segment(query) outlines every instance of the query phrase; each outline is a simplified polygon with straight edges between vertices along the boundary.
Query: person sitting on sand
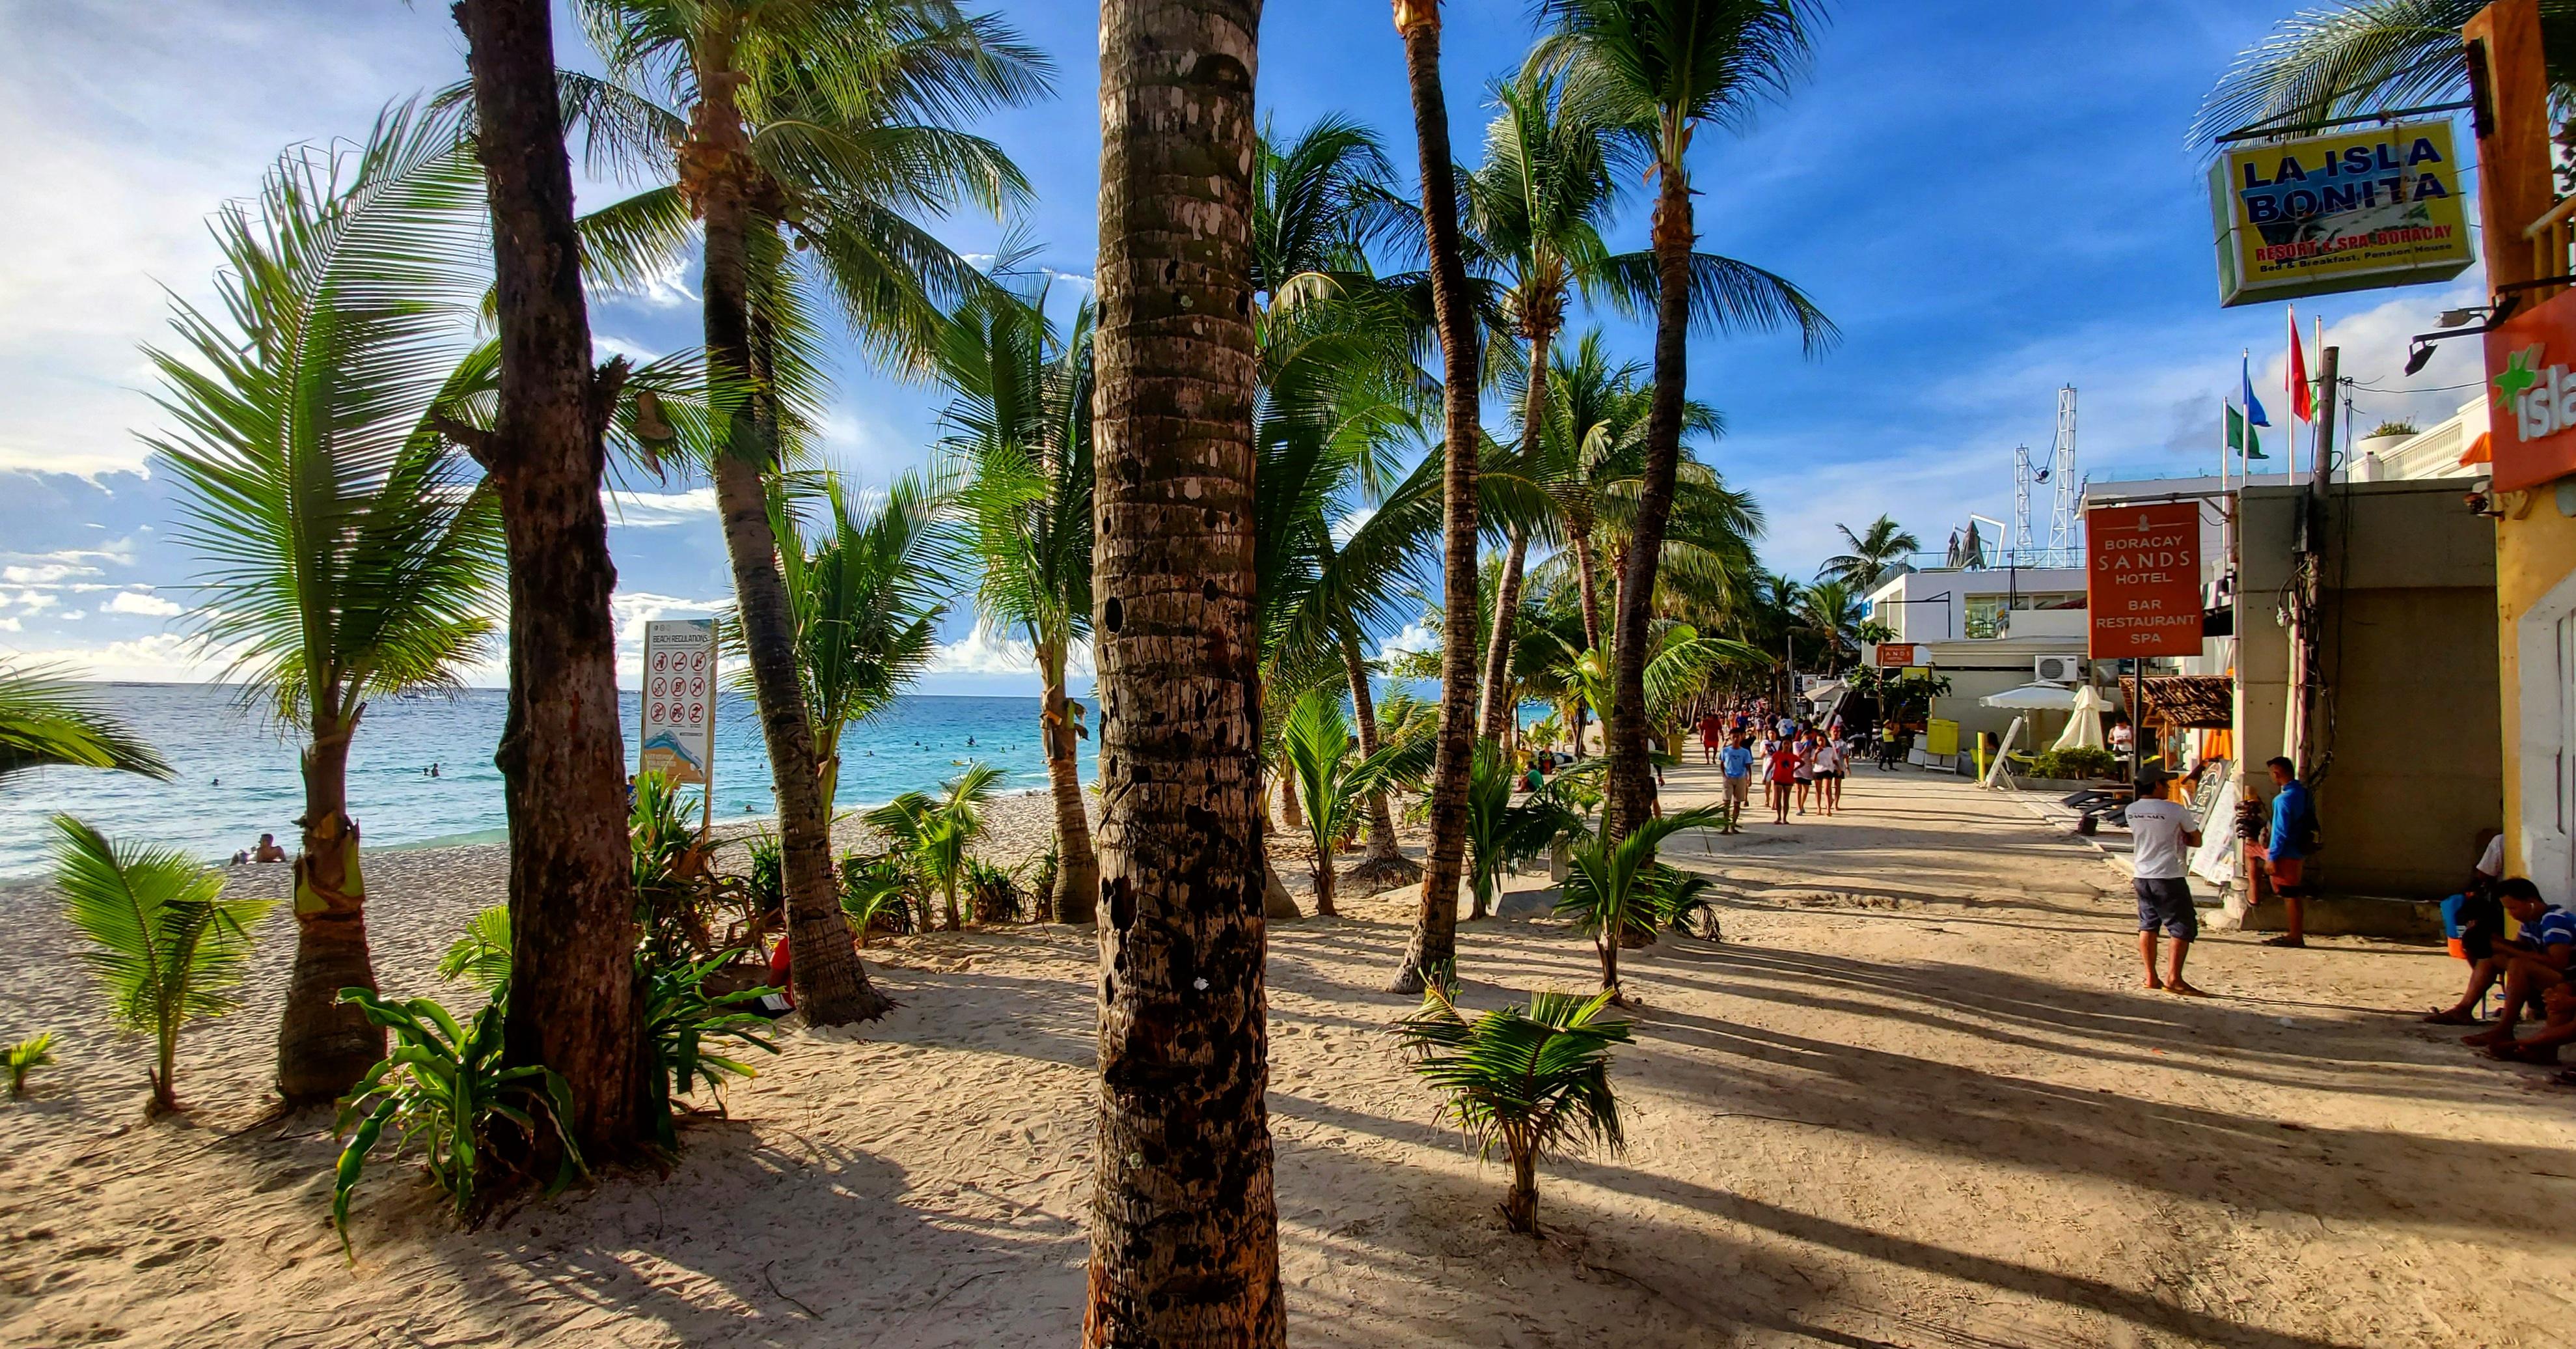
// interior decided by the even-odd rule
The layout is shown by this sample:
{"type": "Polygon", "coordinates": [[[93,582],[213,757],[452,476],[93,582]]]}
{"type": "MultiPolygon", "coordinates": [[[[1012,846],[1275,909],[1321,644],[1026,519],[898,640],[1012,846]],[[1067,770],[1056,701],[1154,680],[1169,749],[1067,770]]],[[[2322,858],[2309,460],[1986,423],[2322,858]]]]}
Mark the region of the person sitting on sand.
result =
{"type": "MultiPolygon", "coordinates": [[[[2525,910],[2536,917],[2548,908],[2539,898],[2536,886],[2525,880],[2517,878],[2497,882],[2487,888],[2488,898],[2498,906],[2494,924],[2472,924],[2459,939],[2463,955],[2472,965],[2463,996],[2450,1007],[2436,1010],[2422,1018],[2427,1023],[2441,1025],[2473,1025],[2479,1021],[2476,1005],[2518,954],[2528,954],[2527,942],[2506,940],[2501,919],[2510,911],[2519,922],[2525,910]]],[[[2534,935],[2528,922],[2522,935],[2526,941],[2534,935]]]]}
{"type": "Polygon", "coordinates": [[[2188,848],[2199,846],[2202,838],[2187,807],[2152,793],[2163,785],[2164,774],[2152,768],[2141,773],[2141,798],[2126,808],[2125,817],[2134,841],[2133,886],[2140,924],[2139,943],[2146,988],[2194,997],[2206,995],[2183,978],[2183,968],[2189,947],[2197,936],[2197,917],[2187,877],[2188,848]],[[2160,978],[2157,958],[2158,930],[2172,941],[2169,965],[2160,978]]]}
{"type": "MultiPolygon", "coordinates": [[[[2495,893],[2522,930],[2514,939],[2497,943],[2494,954],[2480,965],[2490,980],[2500,974],[2503,981],[2503,1000],[2493,1029],[2463,1037],[2463,1044],[2493,1049],[2500,1058],[2516,1057],[2515,1030],[2525,1007],[2537,1007],[2546,991],[2567,981],[2572,957],[2576,959],[2576,916],[2544,901],[2535,885],[2526,878],[2510,877],[2496,884],[2495,893]]],[[[2460,1010],[2473,1005],[2485,987],[2473,972],[2471,988],[2460,1010]]]]}
{"type": "Polygon", "coordinates": [[[289,861],[288,854],[275,840],[272,833],[263,833],[250,853],[249,861],[256,863],[277,863],[289,861]]]}

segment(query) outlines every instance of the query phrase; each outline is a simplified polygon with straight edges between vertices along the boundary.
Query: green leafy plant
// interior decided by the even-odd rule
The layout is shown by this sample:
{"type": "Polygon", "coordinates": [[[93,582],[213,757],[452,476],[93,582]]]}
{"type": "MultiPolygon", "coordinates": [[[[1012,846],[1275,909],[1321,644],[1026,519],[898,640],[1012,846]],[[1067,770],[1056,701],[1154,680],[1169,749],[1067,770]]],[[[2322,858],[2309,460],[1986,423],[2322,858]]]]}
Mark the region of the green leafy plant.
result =
{"type": "Polygon", "coordinates": [[[509,909],[503,904],[481,910],[469,920],[465,933],[447,948],[434,969],[443,980],[463,982],[488,993],[503,987],[510,975],[512,948],[509,909]]]}
{"type": "Polygon", "coordinates": [[[2118,759],[2109,750],[2087,746],[2046,750],[2034,756],[2031,763],[2031,776],[2050,779],[2087,779],[2107,776],[2117,771],[2118,759]]]}
{"type": "Polygon", "coordinates": [[[1060,837],[1051,836],[1046,849],[1027,864],[1030,876],[1028,887],[1032,913],[1039,919],[1061,919],[1059,904],[1059,889],[1064,881],[1063,856],[1060,837]]]}
{"type": "Polygon", "coordinates": [[[977,924],[1014,923],[1022,921],[1025,915],[1025,899],[1018,878],[1010,868],[970,858],[965,865],[964,887],[969,914],[977,924]]]}
{"type": "Polygon", "coordinates": [[[1436,749],[1436,740],[1411,740],[1382,746],[1376,754],[1361,758],[1352,752],[1354,738],[1338,686],[1327,685],[1306,693],[1293,705],[1282,728],[1278,753],[1307,830],[1315,888],[1315,912],[1322,917],[1335,915],[1333,858],[1338,842],[1359,824],[1368,796],[1417,773],[1436,749]]]}
{"type": "Polygon", "coordinates": [[[0,664],[0,783],[19,772],[51,764],[116,769],[167,781],[172,771],[157,751],[110,714],[87,687],[66,678],[54,667],[0,664]]]}
{"type": "Polygon", "coordinates": [[[2403,420],[2382,421],[2369,434],[2369,438],[2392,436],[2413,436],[2420,433],[2413,423],[2403,420]]]}
{"type": "Polygon", "coordinates": [[[1426,991],[1423,1008],[1398,1026],[1405,1045],[1415,1057],[1415,1070],[1445,1096],[1441,1115],[1457,1123],[1488,1159],[1499,1145],[1512,1169],[1512,1182],[1501,1210],[1512,1230],[1537,1235],[1535,1164],[1588,1141],[1616,1153],[1624,1145],[1616,1098],[1609,1080],[1611,1046],[1631,1041],[1629,1022],[1602,1016],[1615,997],[1609,988],[1587,999],[1554,992],[1533,993],[1526,1010],[1509,1006],[1471,1019],[1461,1016],[1445,986],[1435,980],[1426,991]]]}
{"type": "Polygon", "coordinates": [[[712,947],[709,878],[694,817],[702,812],[699,798],[685,795],[660,773],[643,773],[635,779],[629,820],[630,866],[637,893],[637,918],[644,935],[644,947],[657,963],[687,959],[687,953],[712,947]]]}
{"type": "Polygon", "coordinates": [[[441,1004],[424,997],[395,1002],[360,987],[341,990],[341,1001],[359,1007],[370,1022],[392,1033],[393,1047],[342,1100],[334,1135],[348,1136],[336,1166],[331,1219],[349,1255],[348,1206],[368,1160],[392,1130],[392,1154],[418,1149],[431,1181],[448,1197],[459,1220],[471,1222],[489,1170],[504,1164],[493,1147],[497,1130],[505,1125],[517,1129],[531,1145],[551,1133],[561,1159],[549,1193],[587,1172],[568,1126],[573,1110],[564,1078],[544,1065],[505,1067],[501,1057],[504,992],[475,1013],[470,1026],[461,1026],[441,1004]]]}
{"type": "MultiPolygon", "coordinates": [[[[912,791],[863,816],[864,822],[894,843],[944,899],[947,924],[951,931],[962,926],[958,892],[966,877],[969,847],[984,831],[982,808],[989,802],[1002,771],[979,761],[943,785],[940,797],[912,791]]],[[[930,918],[925,908],[921,925],[927,930],[930,918]]]]}
{"type": "Polygon", "coordinates": [[[229,991],[238,982],[253,946],[252,930],[274,905],[269,900],[223,899],[224,875],[173,849],[110,840],[70,815],[54,816],[54,883],[66,902],[66,918],[89,944],[79,955],[109,1001],[109,1020],[120,1028],[150,1035],[155,1043],[154,1066],[149,1070],[153,1113],[177,1110],[172,1083],[178,1037],[187,1021],[221,1015],[237,1005],[229,991]]]}
{"type": "Polygon", "coordinates": [[[873,930],[902,936],[913,931],[915,905],[927,891],[908,859],[899,853],[867,854],[852,852],[842,857],[839,870],[841,907],[856,929],[858,946],[865,947],[873,930]]]}
{"type": "Polygon", "coordinates": [[[759,986],[723,994],[710,994],[704,986],[708,977],[741,954],[728,950],[703,961],[674,963],[649,973],[645,1021],[656,1066],[654,1081],[657,1133],[664,1146],[677,1145],[672,1116],[674,1096],[691,1094],[702,1081],[721,1099],[720,1086],[727,1077],[751,1078],[758,1074],[749,1064],[713,1051],[712,1042],[729,1042],[777,1054],[777,1045],[763,1034],[769,1025],[768,1019],[746,1009],[778,990],[759,986]]]}
{"type": "Polygon", "coordinates": [[[1556,908],[1558,913],[1575,919],[1579,929],[1594,937],[1601,964],[1603,991],[1616,1001],[1621,1001],[1617,962],[1622,936],[1630,933],[1649,938],[1657,925],[1677,923],[1704,906],[1708,880],[1657,863],[1655,855],[1664,841],[1682,830],[1718,826],[1724,815],[1715,808],[1702,808],[1643,820],[1629,835],[1614,841],[1588,833],[1569,850],[1567,875],[1556,908]]]}
{"type": "Polygon", "coordinates": [[[1515,778],[1510,763],[1492,741],[1479,741],[1475,748],[1467,802],[1473,918],[1487,915],[1505,871],[1525,864],[1548,850],[1562,835],[1582,828],[1580,816],[1557,790],[1566,785],[1566,775],[1560,775],[1516,805],[1512,800],[1515,778]]]}
{"type": "Polygon", "coordinates": [[[36,1068],[51,1065],[54,1061],[51,1050],[56,1037],[50,1032],[42,1032],[7,1047],[6,1062],[9,1075],[9,1094],[13,1100],[24,1097],[26,1078],[36,1068]]]}

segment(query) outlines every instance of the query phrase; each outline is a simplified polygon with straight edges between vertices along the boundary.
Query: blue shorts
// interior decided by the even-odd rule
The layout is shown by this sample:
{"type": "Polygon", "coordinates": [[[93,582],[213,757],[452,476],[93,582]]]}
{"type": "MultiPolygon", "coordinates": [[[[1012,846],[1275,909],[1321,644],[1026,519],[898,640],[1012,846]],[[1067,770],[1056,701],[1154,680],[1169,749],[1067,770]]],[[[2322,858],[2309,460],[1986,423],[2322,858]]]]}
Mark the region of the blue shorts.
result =
{"type": "Polygon", "coordinates": [[[2138,878],[2132,882],[2137,901],[2140,932],[2151,932],[2161,928],[2168,936],[2185,941],[2197,939],[2197,917],[2187,879],[2179,878],[2138,878]]]}

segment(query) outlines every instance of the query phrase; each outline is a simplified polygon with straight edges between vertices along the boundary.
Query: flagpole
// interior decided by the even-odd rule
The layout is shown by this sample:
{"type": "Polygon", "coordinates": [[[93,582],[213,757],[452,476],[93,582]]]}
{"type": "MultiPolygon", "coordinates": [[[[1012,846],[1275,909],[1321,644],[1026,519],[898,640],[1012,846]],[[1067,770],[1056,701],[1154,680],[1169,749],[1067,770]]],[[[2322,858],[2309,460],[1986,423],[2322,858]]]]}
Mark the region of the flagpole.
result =
{"type": "Polygon", "coordinates": [[[2287,323],[2284,356],[2284,378],[2285,392],[2291,396],[2287,410],[2292,419],[2289,429],[2285,487],[2297,483],[2298,448],[2298,424],[2296,392],[2292,385],[2296,377],[2295,365],[2296,335],[2295,305],[2287,305],[2285,309],[2287,323]]]}

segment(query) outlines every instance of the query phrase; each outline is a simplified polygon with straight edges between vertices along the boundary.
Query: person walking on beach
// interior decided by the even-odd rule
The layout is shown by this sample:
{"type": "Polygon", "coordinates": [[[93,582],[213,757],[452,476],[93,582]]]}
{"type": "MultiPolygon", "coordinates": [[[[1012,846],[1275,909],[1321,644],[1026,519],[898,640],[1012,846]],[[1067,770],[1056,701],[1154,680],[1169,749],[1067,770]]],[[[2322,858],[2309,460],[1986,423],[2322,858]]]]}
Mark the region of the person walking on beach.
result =
{"type": "Polygon", "coordinates": [[[1808,813],[1809,798],[1814,782],[1815,733],[1811,730],[1801,730],[1795,738],[1792,745],[1793,773],[1797,814],[1804,815],[1808,813]]]}
{"type": "Polygon", "coordinates": [[[1845,747],[1839,738],[1828,734],[1818,742],[1815,753],[1813,774],[1820,811],[1827,816],[1837,814],[1840,802],[1840,792],[1848,761],[1845,747]]]}
{"type": "Polygon", "coordinates": [[[2195,997],[2206,995],[2183,978],[2187,950],[2197,935],[2197,916],[2187,878],[2187,850],[2202,841],[2189,810],[2181,804],[2150,794],[2163,785],[2164,775],[2151,769],[2141,780],[2141,797],[2125,810],[2134,843],[2133,885],[2140,923],[2139,944],[2146,988],[2195,997]],[[2157,956],[2159,930],[2171,940],[2170,963],[2160,978],[2157,956]]]}
{"type": "Polygon", "coordinates": [[[1740,834],[1741,816],[1748,805],[1753,756],[1744,736],[1738,733],[1718,754],[1723,780],[1723,799],[1726,815],[1723,834],[1740,834]]]}
{"type": "Polygon", "coordinates": [[[1784,737],[1771,740],[1766,751],[1767,798],[1776,824],[1788,824],[1792,788],[1796,781],[1796,748],[1789,739],[1784,737]]]}
{"type": "Polygon", "coordinates": [[[2266,764],[2275,787],[2266,850],[2266,864],[2274,890],[2282,898],[2286,912],[2286,932],[2266,941],[2266,945],[2295,948],[2304,946],[2305,861],[2318,849],[2318,823],[2307,787],[2297,780],[2296,767],[2287,757],[2273,757],[2266,764]]]}
{"type": "Polygon", "coordinates": [[[1704,764],[1717,764],[1722,741],[1723,724],[1713,709],[1701,718],[1698,724],[1704,764]]]}

